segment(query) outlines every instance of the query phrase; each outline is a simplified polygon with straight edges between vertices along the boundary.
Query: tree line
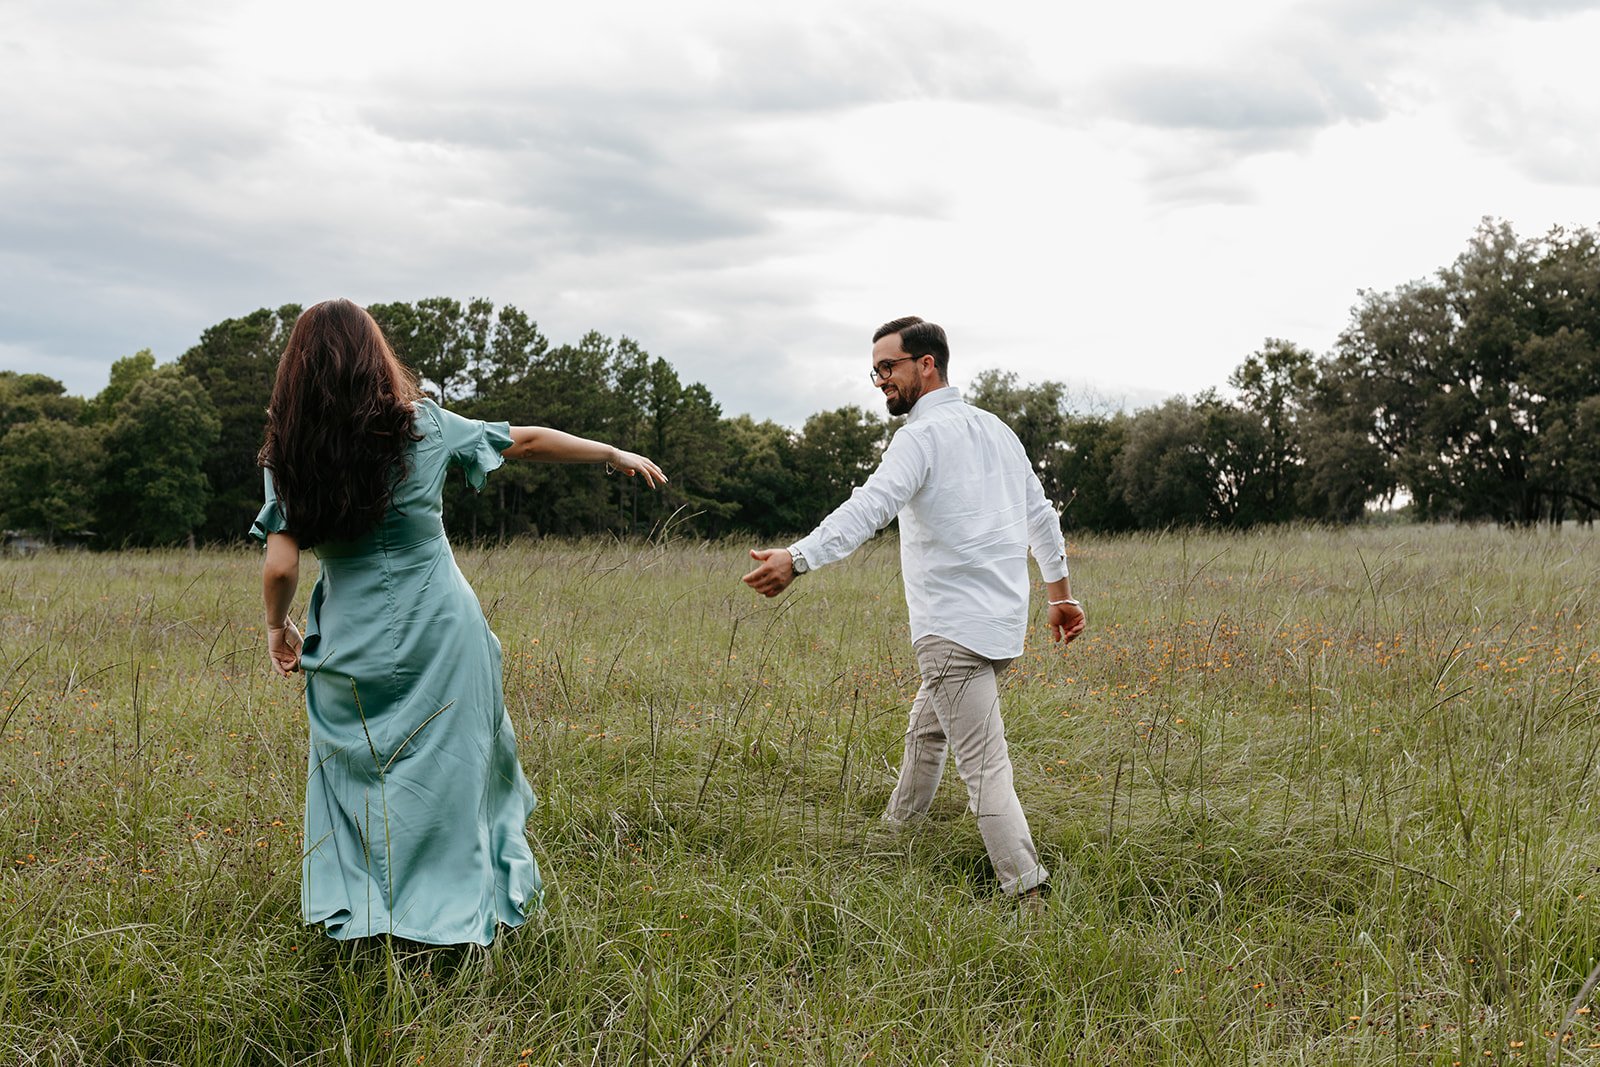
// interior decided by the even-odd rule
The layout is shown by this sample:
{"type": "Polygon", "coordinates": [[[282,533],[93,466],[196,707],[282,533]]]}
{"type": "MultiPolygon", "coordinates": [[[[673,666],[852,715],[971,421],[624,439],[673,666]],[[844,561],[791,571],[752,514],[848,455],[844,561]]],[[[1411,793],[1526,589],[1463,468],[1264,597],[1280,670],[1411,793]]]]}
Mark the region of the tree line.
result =
{"type": "MultiPolygon", "coordinates": [[[[478,495],[458,479],[449,485],[446,512],[452,534],[472,538],[675,530],[713,537],[737,530],[770,537],[813,525],[874,467],[886,442],[887,422],[854,405],[813,415],[799,431],[745,416],[726,418],[704,385],[683,382],[672,366],[627,338],[615,340],[591,331],[574,344],[553,345],[526,313],[514,306],[441,298],[369,306],[400,357],[418,374],[426,391],[467,417],[504,418],[506,413],[583,435],[626,443],[656,459],[673,477],[663,492],[642,491],[636,480],[609,476],[599,467],[510,464],[478,495]]],[[[57,540],[72,537],[106,548],[242,539],[262,501],[262,476],[256,462],[277,362],[301,307],[288,305],[226,320],[204,331],[199,342],[170,364],[158,366],[148,349],[114,362],[106,388],[91,399],[67,395],[63,383],[44,375],[0,371],[0,525],[57,540]]]]}
{"type": "Polygon", "coordinates": [[[1456,260],[1430,277],[1389,291],[1362,291],[1332,351],[1320,356],[1290,341],[1269,338],[1230,374],[1231,398],[1213,389],[1129,413],[1076,412],[1060,383],[1020,384],[1010,375],[980,375],[968,397],[1008,420],[1036,460],[1048,495],[1068,507],[1068,524],[1091,530],[1134,530],[1186,525],[1233,527],[1293,521],[1343,523],[1359,520],[1374,503],[1407,498],[1413,516],[1424,521],[1485,521],[1519,525],[1593,519],[1600,514],[1600,235],[1589,229],[1554,229],[1539,238],[1520,239],[1504,221],[1484,220],[1456,260]]]}
{"type": "MultiPolygon", "coordinates": [[[[1520,239],[1507,223],[1484,220],[1458,259],[1429,278],[1386,291],[1362,291],[1333,350],[1320,356],[1288,340],[1268,339],[1229,375],[1230,397],[1215,388],[1131,412],[1084,409],[1060,381],[1022,382],[1014,374],[986,371],[962,386],[967,399],[1000,415],[1016,430],[1069,527],[1102,531],[1359,520],[1373,503],[1406,495],[1417,518],[1526,524],[1593,519],[1600,510],[1600,236],[1587,228],[1520,239]]],[[[583,466],[509,465],[481,496],[452,481],[446,514],[453,535],[474,539],[674,530],[712,538],[739,531],[765,540],[810,529],[875,467],[896,423],[855,405],[818,413],[797,430],[746,415],[726,417],[710,393],[631,340],[590,332],[574,343],[552,344],[529,314],[514,306],[439,297],[369,307],[399,354],[440,402],[469,417],[518,417],[588,436],[628,443],[656,459],[674,479],[663,493],[641,492],[635,482],[583,466]]],[[[277,360],[300,308],[288,305],[218,322],[174,362],[159,366],[148,349],[116,361],[100,394],[77,398],[48,375],[0,371],[0,525],[56,538],[73,535],[104,547],[238,540],[259,508],[262,488],[256,457],[277,360]]]]}

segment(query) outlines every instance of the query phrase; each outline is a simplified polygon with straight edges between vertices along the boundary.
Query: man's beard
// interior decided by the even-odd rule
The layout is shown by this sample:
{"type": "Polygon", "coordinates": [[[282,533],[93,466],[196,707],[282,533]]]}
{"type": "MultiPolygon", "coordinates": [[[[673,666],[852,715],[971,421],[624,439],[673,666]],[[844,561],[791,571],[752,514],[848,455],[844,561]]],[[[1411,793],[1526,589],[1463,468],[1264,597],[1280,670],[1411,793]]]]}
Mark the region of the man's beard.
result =
{"type": "Polygon", "coordinates": [[[920,388],[916,396],[908,396],[906,392],[897,386],[893,398],[886,396],[886,405],[890,416],[900,416],[908,413],[920,397],[920,388]]]}

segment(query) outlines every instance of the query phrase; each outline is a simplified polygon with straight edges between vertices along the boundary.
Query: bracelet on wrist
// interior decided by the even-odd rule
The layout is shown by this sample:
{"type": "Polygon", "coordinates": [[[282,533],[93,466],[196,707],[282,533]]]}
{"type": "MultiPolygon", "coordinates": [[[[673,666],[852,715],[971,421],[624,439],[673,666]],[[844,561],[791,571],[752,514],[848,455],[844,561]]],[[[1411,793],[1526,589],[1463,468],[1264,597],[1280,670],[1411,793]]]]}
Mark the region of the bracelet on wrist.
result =
{"type": "Polygon", "coordinates": [[[1080,603],[1077,599],[1068,597],[1060,600],[1047,600],[1048,606],[1063,606],[1068,605],[1076,607],[1081,607],[1080,603]]]}

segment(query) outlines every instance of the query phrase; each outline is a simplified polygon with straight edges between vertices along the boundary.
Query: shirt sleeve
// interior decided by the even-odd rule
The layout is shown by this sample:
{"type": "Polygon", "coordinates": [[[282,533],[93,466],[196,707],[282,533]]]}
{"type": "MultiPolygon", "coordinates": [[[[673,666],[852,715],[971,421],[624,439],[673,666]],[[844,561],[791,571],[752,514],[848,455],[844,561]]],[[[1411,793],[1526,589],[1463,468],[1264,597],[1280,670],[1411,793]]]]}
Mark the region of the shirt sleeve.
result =
{"type": "Polygon", "coordinates": [[[1037,473],[1030,469],[1026,489],[1026,502],[1030,548],[1045,582],[1060,581],[1069,575],[1059,514],[1045,496],[1037,473]]]}
{"type": "Polygon", "coordinates": [[[508,423],[468,419],[442,408],[437,408],[437,415],[451,465],[464,469],[468,482],[474,490],[483,490],[489,473],[504,465],[502,452],[513,444],[508,423]]]}
{"type": "Polygon", "coordinates": [[[876,471],[810,533],[794,544],[812,569],[843,559],[894,518],[925,483],[929,473],[929,462],[924,448],[915,435],[902,429],[891,441],[876,471]]]}
{"type": "Polygon", "coordinates": [[[265,501],[250,529],[249,536],[258,541],[265,542],[269,534],[284,532],[286,527],[286,520],[276,490],[271,470],[263,469],[265,501]]]}

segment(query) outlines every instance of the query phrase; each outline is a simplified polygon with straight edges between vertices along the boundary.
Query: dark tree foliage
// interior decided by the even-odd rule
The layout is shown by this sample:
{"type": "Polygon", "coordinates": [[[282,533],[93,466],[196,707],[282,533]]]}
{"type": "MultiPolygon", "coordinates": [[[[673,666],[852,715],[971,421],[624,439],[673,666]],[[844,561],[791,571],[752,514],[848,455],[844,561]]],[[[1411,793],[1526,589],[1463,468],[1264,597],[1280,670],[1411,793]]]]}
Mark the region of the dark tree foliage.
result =
{"type": "Polygon", "coordinates": [[[409,304],[403,302],[371,305],[367,309],[382,329],[397,355],[418,374],[427,390],[443,405],[448,407],[464,398],[471,379],[469,369],[482,355],[487,345],[492,303],[477,298],[464,307],[459,300],[435,296],[409,304]]]}
{"type": "Polygon", "coordinates": [[[1174,396],[1158,407],[1142,410],[1129,420],[1124,443],[1113,464],[1111,486],[1131,512],[1137,525],[1148,528],[1205,523],[1214,517],[1208,458],[1205,454],[1203,418],[1188,400],[1174,396]]]}
{"type": "Polygon", "coordinates": [[[779,527],[799,534],[808,531],[848,497],[875,469],[886,443],[886,422],[856,405],[851,405],[810,416],[791,448],[794,478],[788,498],[780,503],[775,518],[779,527]]]}
{"type": "MultiPolygon", "coordinates": [[[[1525,241],[1503,223],[1485,220],[1457,260],[1431,277],[1386,292],[1362,291],[1334,350],[1320,357],[1288,340],[1269,338],[1230,375],[1231,398],[1210,390],[1131,413],[1076,410],[1062,382],[1022,382],[1012,372],[982,371],[963,392],[970,401],[995,413],[1015,430],[1066,526],[1087,530],[1359,521],[1373,503],[1409,496],[1419,517],[1529,524],[1600,516],[1600,234],[1557,229],[1525,241]]],[[[710,392],[631,340],[590,332],[573,343],[551,344],[531,316],[513,306],[435,297],[370,307],[397,350],[441,402],[470,417],[549,426],[647,453],[672,477],[660,492],[594,465],[509,464],[479,496],[458,479],[448,489],[447,520],[454,535],[486,540],[520,535],[748,535],[770,543],[808,531],[871,475],[893,424],[857,406],[817,413],[797,430],[745,416],[725,417],[710,392]]],[[[104,546],[242,538],[260,502],[261,478],[255,461],[277,361],[299,309],[292,305],[222,321],[169,367],[144,350],[114,363],[106,389],[87,402],[45,375],[0,371],[0,522],[50,533],[95,527],[104,546]]]]}
{"type": "Polygon", "coordinates": [[[671,481],[658,492],[643,492],[636,483],[624,484],[630,508],[629,523],[635,529],[646,523],[653,529],[701,529],[730,514],[732,508],[719,497],[728,450],[719,431],[722,411],[701,383],[684,384],[667,361],[649,357],[624,338],[629,354],[637,353],[637,362],[629,362],[630,373],[619,381],[620,432],[613,440],[634,442],[632,447],[649,455],[670,472],[671,481]]]}
{"type": "Polygon", "coordinates": [[[95,525],[95,501],[99,490],[103,456],[99,434],[87,424],[93,406],[82,398],[68,395],[62,382],[42,374],[0,371],[0,527],[33,531],[50,539],[59,534],[87,534],[95,525]]]}
{"type": "MultiPolygon", "coordinates": [[[[209,491],[196,536],[203,541],[223,541],[241,538],[261,504],[262,478],[257,461],[266,409],[270,401],[278,360],[301,310],[298,305],[286,305],[275,310],[260,309],[242,317],[228,319],[205,330],[198,343],[177,359],[178,370],[201,384],[220,422],[220,431],[214,446],[207,451],[202,468],[209,491]]],[[[113,367],[112,384],[97,403],[118,387],[118,375],[113,367]]],[[[143,363],[141,377],[153,372],[143,363]]]]}
{"type": "Polygon", "coordinates": [[[1257,486],[1248,520],[1255,522],[1278,522],[1293,519],[1299,514],[1306,456],[1304,437],[1309,406],[1317,381],[1314,355],[1288,341],[1269,338],[1260,350],[1248,357],[1230,376],[1229,383],[1239,394],[1239,407],[1256,419],[1265,435],[1264,481],[1257,486]]]}
{"type": "Polygon", "coordinates": [[[1585,411],[1600,391],[1600,253],[1595,233],[1554,230],[1539,240],[1519,240],[1506,222],[1484,221],[1461,257],[1434,277],[1385,293],[1363,292],[1331,369],[1357,411],[1368,411],[1372,434],[1399,484],[1408,490],[1421,517],[1495,521],[1520,524],[1593,516],[1600,507],[1600,488],[1583,458],[1585,411]]]}
{"type": "Polygon", "coordinates": [[[721,422],[719,433],[726,449],[727,463],[723,479],[724,499],[734,506],[731,513],[708,528],[714,536],[740,529],[767,541],[802,531],[794,516],[792,504],[799,487],[794,461],[795,435],[782,426],[769,420],[757,423],[747,414],[721,422]]]}
{"type": "Polygon", "coordinates": [[[1064,448],[1057,451],[1050,473],[1063,495],[1056,499],[1065,527],[1105,531],[1123,531],[1135,528],[1139,522],[1116,480],[1115,464],[1126,445],[1131,419],[1121,412],[1109,415],[1087,414],[1071,416],[1064,430],[1064,448]]]}
{"type": "Polygon", "coordinates": [[[137,384],[119,403],[104,439],[105,456],[104,475],[99,487],[98,531],[106,547],[165,545],[196,541],[196,532],[204,518],[208,487],[203,464],[220,432],[220,421],[210,398],[198,380],[172,365],[159,369],[137,384]]]}
{"type": "Polygon", "coordinates": [[[62,533],[79,534],[91,532],[95,524],[94,506],[102,469],[102,448],[95,428],[53,418],[41,418],[16,424],[0,438],[0,527],[39,531],[49,540],[62,533]]]}
{"type": "Polygon", "coordinates": [[[1297,487],[1297,517],[1313,522],[1346,523],[1361,519],[1370,501],[1392,501],[1397,487],[1391,465],[1375,434],[1371,410],[1364,407],[1352,382],[1343,376],[1336,362],[1326,358],[1318,362],[1318,375],[1298,422],[1302,466],[1297,487]]]}
{"type": "MultiPolygon", "coordinates": [[[[587,437],[613,441],[623,446],[635,442],[635,412],[625,409],[617,391],[641,356],[633,342],[618,343],[592,331],[575,344],[547,348],[522,378],[497,391],[454,406],[463,414],[494,421],[543,425],[587,437]]],[[[462,483],[455,484],[447,512],[455,532],[468,536],[499,535],[501,531],[562,535],[630,531],[635,502],[631,498],[633,487],[593,465],[517,465],[496,475],[487,493],[477,498],[462,483]]]]}
{"type": "Polygon", "coordinates": [[[703,384],[683,384],[668,362],[653,358],[629,337],[614,340],[592,331],[575,344],[549,348],[530,321],[512,308],[513,315],[502,314],[486,364],[500,369],[481,378],[492,385],[455,407],[464,414],[494,421],[544,425],[647,453],[667,470],[672,481],[654,493],[637,481],[590,466],[515,465],[499,474],[481,498],[460,485],[451,489],[450,521],[454,532],[469,537],[530,533],[569,535],[607,531],[619,534],[656,531],[717,529],[736,508],[720,494],[728,450],[720,428],[720,410],[703,384]],[[523,339],[508,345],[505,338],[523,339]]]}
{"type": "Polygon", "coordinates": [[[83,398],[67,395],[63,383],[46,375],[5,370],[0,372],[0,437],[17,425],[45,418],[71,422],[80,421],[87,406],[83,398]]]}
{"type": "Polygon", "coordinates": [[[470,369],[476,397],[490,396],[522,380],[543,358],[550,344],[534,320],[515,306],[508,304],[501,308],[495,318],[487,350],[479,350],[477,359],[470,369]]]}
{"type": "Polygon", "coordinates": [[[108,385],[96,396],[87,402],[82,415],[84,422],[92,424],[109,424],[115,416],[117,406],[137,384],[154,372],[156,364],[154,356],[150,349],[143,349],[133,355],[117,359],[110,368],[108,385]]]}

